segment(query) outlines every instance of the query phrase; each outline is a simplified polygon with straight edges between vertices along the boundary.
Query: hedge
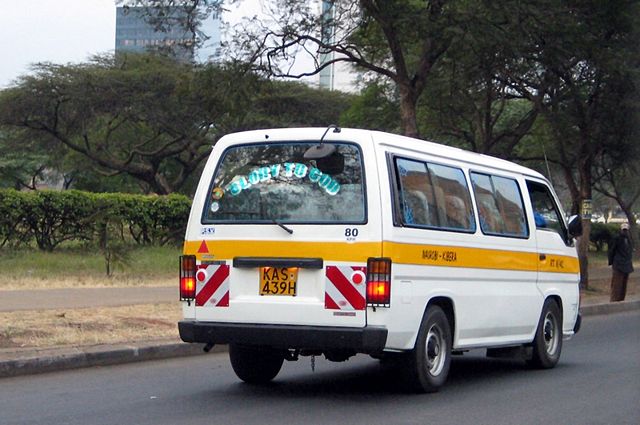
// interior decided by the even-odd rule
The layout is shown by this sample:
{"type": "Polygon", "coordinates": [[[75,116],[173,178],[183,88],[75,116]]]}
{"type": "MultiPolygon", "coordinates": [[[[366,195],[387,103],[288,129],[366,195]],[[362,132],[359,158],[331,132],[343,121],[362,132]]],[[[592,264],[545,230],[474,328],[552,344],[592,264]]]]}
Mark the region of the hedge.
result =
{"type": "Polygon", "coordinates": [[[100,194],[73,190],[65,191],[24,191],[0,190],[0,247],[26,245],[35,243],[40,250],[51,251],[65,241],[90,242],[104,246],[115,239],[127,243],[153,245],[180,244],[183,238],[192,200],[182,195],[152,196],[125,194],[100,194]]]}

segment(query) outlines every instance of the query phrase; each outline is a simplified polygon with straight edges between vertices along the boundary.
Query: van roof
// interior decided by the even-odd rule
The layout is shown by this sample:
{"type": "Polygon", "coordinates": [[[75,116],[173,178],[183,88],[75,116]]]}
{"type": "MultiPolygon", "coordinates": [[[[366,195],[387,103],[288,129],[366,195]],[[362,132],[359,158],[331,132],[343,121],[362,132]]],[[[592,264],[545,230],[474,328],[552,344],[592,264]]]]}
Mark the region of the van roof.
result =
{"type": "MultiPolygon", "coordinates": [[[[330,130],[326,134],[325,140],[345,140],[369,138],[376,144],[381,146],[398,147],[410,151],[421,153],[427,152],[431,155],[448,159],[453,159],[470,164],[490,167],[533,177],[547,181],[543,175],[534,170],[506,160],[453,147],[429,141],[379,131],[348,128],[339,128],[341,133],[337,134],[330,130]]],[[[326,127],[306,127],[304,128],[281,128],[254,130],[235,133],[224,136],[223,141],[230,144],[262,141],[319,140],[327,129],[326,127]]]]}

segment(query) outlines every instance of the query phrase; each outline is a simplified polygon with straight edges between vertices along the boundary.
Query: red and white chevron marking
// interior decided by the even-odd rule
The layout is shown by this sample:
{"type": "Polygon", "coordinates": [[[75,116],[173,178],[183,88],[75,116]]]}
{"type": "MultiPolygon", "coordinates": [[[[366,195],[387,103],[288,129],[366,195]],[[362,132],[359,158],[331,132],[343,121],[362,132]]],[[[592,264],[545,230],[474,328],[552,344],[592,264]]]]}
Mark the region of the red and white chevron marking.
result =
{"type": "Polygon", "coordinates": [[[364,310],[366,306],[366,267],[358,266],[326,266],[325,295],[325,308],[337,310],[364,310]]]}
{"type": "Polygon", "coordinates": [[[203,264],[197,266],[196,275],[196,306],[221,307],[229,307],[229,265],[213,265],[203,264]]]}

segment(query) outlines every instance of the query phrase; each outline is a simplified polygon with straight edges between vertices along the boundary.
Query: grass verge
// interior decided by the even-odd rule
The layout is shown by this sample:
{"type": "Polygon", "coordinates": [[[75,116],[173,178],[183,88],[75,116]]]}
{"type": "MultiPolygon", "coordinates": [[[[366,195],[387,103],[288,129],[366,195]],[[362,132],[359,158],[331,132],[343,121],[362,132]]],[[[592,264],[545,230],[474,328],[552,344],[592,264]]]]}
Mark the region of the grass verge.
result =
{"type": "Polygon", "coordinates": [[[181,308],[179,303],[160,303],[119,307],[60,310],[41,310],[0,313],[0,349],[13,348],[40,348],[57,346],[107,344],[169,338],[178,338],[177,322],[181,319],[181,308]]]}
{"type": "Polygon", "coordinates": [[[26,249],[12,251],[5,249],[0,252],[0,290],[65,288],[74,287],[149,286],[167,286],[174,285],[177,279],[178,259],[181,249],[173,247],[144,247],[133,249],[128,253],[126,263],[113,264],[114,270],[111,276],[106,276],[106,264],[104,256],[96,249],[75,247],[48,252],[26,249]]]}

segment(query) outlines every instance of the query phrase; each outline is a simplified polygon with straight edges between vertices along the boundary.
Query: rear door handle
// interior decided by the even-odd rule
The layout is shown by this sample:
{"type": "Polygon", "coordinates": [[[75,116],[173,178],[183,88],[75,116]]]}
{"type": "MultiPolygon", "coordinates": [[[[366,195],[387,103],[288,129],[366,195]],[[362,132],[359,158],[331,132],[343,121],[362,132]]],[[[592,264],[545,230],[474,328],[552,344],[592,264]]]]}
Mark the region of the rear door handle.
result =
{"type": "Polygon", "coordinates": [[[539,257],[540,261],[545,261],[546,259],[546,254],[540,254],[539,257]]]}

